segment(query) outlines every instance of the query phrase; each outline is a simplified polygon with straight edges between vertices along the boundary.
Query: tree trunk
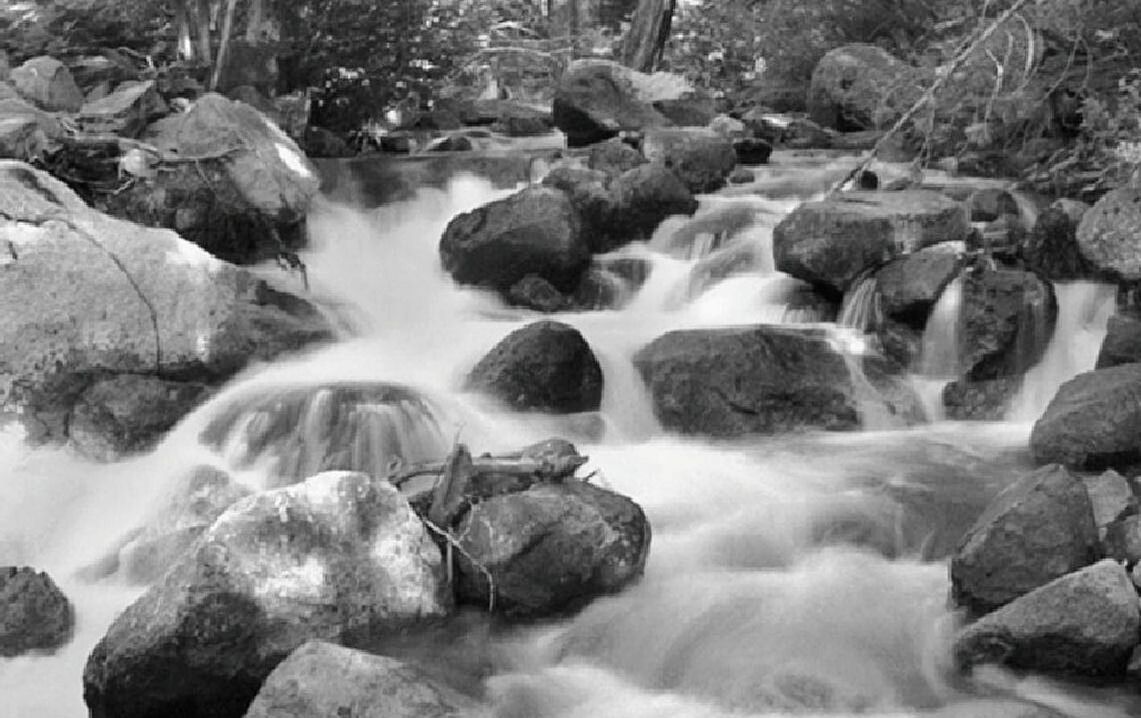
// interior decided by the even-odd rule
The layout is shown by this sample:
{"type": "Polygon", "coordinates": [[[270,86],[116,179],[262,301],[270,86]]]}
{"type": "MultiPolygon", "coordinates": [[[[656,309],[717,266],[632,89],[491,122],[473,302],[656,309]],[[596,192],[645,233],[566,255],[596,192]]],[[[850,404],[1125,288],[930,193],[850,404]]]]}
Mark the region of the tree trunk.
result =
{"type": "Polygon", "coordinates": [[[177,45],[179,57],[184,60],[193,61],[195,53],[192,38],[192,34],[190,20],[190,12],[188,6],[188,0],[180,0],[176,5],[176,22],[178,37],[177,45]]]}
{"type": "Polygon", "coordinates": [[[672,19],[676,5],[676,0],[640,0],[633,16],[630,28],[623,42],[622,55],[623,64],[633,69],[643,72],[653,72],[660,62],[666,41],[669,36],[672,19]]]}
{"type": "Polygon", "coordinates": [[[198,46],[199,61],[208,66],[212,64],[213,58],[211,43],[210,20],[210,10],[207,0],[190,0],[192,19],[196,31],[198,46]]]}
{"type": "Polygon", "coordinates": [[[209,86],[210,91],[217,90],[225,65],[233,27],[233,23],[237,0],[227,0],[221,33],[219,47],[209,86]]]}

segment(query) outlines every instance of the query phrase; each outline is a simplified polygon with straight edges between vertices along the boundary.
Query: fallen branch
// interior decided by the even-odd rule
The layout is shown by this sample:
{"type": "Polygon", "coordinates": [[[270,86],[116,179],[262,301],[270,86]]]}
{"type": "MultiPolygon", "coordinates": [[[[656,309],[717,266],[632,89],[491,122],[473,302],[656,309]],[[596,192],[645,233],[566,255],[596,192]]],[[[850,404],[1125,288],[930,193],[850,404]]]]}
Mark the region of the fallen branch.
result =
{"type": "Polygon", "coordinates": [[[447,543],[448,553],[446,557],[449,584],[453,582],[453,558],[452,551],[457,552],[483,574],[488,583],[488,613],[494,613],[496,592],[494,577],[490,570],[471,555],[450,532],[443,529],[429,520],[424,520],[425,526],[433,533],[439,536],[447,543]]]}
{"type": "MultiPolygon", "coordinates": [[[[555,480],[572,475],[577,469],[588,461],[588,457],[579,456],[567,457],[561,461],[510,456],[505,457],[483,456],[470,459],[475,473],[496,473],[534,478],[544,480],[555,480]]],[[[388,481],[398,487],[419,476],[444,474],[448,464],[447,460],[416,464],[403,468],[398,468],[388,477],[388,481]]]]}

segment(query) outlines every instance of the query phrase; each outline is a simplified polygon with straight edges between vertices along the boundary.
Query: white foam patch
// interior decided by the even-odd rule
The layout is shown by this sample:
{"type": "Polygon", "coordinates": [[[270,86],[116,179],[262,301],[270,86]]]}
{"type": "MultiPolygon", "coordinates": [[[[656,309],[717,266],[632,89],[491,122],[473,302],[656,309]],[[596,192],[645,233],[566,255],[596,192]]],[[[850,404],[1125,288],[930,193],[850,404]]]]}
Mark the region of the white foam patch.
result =
{"type": "Polygon", "coordinates": [[[279,158],[288,168],[300,176],[312,179],[313,175],[300,155],[294,150],[279,142],[275,144],[279,158]]]}

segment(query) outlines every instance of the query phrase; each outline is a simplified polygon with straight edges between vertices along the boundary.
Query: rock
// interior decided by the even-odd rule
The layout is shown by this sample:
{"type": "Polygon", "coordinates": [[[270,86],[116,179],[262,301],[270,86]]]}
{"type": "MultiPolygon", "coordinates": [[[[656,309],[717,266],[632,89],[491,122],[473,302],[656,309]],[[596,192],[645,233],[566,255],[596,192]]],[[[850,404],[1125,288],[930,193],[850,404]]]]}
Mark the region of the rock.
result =
{"type": "Polygon", "coordinates": [[[757,246],[749,241],[728,243],[714,250],[694,264],[689,274],[688,297],[696,297],[716,283],[733,275],[756,271],[762,268],[764,261],[757,246]]]}
{"type": "Polygon", "coordinates": [[[48,574],[26,567],[0,567],[0,658],[13,657],[32,652],[53,651],[65,645],[71,638],[75,622],[74,611],[71,604],[48,574]]]}
{"type": "Polygon", "coordinates": [[[1128,566],[1136,566],[1141,560],[1141,516],[1134,514],[1117,519],[1107,526],[1102,542],[1105,556],[1128,566]]]}
{"type": "Polygon", "coordinates": [[[645,99],[635,85],[637,73],[614,62],[598,60],[578,60],[573,62],[559,80],[552,105],[553,119],[556,126],[566,134],[568,146],[574,147],[583,146],[615,137],[622,131],[638,131],[644,128],[669,125],[670,121],[653,107],[650,99],[645,99]]]}
{"type": "Polygon", "coordinates": [[[807,109],[812,120],[820,125],[843,131],[874,129],[889,126],[918,96],[916,83],[909,80],[914,71],[908,65],[877,46],[866,44],[850,44],[831,50],[820,59],[813,71],[807,96],[807,109]]]}
{"type": "Polygon", "coordinates": [[[666,429],[684,433],[724,437],[812,428],[835,430],[852,429],[861,425],[861,409],[873,409],[904,423],[914,422],[921,414],[916,396],[891,371],[889,364],[875,357],[852,358],[878,395],[866,397],[859,394],[844,357],[832,350],[827,332],[813,329],[760,325],[751,327],[672,331],[656,339],[636,353],[634,362],[650,391],[656,416],[666,429]]]}
{"type": "Polygon", "coordinates": [[[6,50],[0,50],[0,82],[6,82],[9,80],[11,71],[9,59],[6,50]]]}
{"type": "Polygon", "coordinates": [[[85,456],[104,461],[116,460],[126,454],[141,452],[152,447],[162,436],[199,403],[206,393],[206,386],[198,383],[173,381],[145,375],[122,374],[109,379],[97,381],[80,396],[71,413],[68,423],[68,433],[72,444],[85,456]]]}
{"type": "Polygon", "coordinates": [[[641,575],[649,551],[650,527],[641,508],[628,498],[572,478],[556,483],[540,483],[520,492],[491,498],[476,503],[461,521],[456,533],[464,550],[457,562],[459,569],[457,592],[461,600],[487,606],[490,600],[487,578],[468,557],[490,572],[493,579],[495,610],[516,617],[541,617],[576,608],[592,598],[617,591],[641,575]]]}
{"type": "Polygon", "coordinates": [[[620,139],[614,138],[590,146],[587,165],[589,169],[605,172],[612,179],[619,176],[627,171],[643,165],[648,161],[639,151],[620,139]]]}
{"type": "Polygon", "coordinates": [[[729,202],[716,204],[681,224],[669,237],[667,248],[670,253],[690,258],[701,257],[726,246],[740,234],[756,225],[761,217],[757,208],[745,203],[729,202]]]}
{"type": "Polygon", "coordinates": [[[1014,668],[1066,676],[1095,677],[1123,677],[1132,651],[1138,644],[1139,614],[1137,594],[1121,564],[1108,559],[1061,577],[1023,596],[966,628],[956,638],[954,648],[956,662],[963,668],[989,663],[1000,663],[1014,668]]]}
{"type": "Polygon", "coordinates": [[[380,151],[384,152],[400,154],[410,154],[415,150],[417,145],[416,138],[408,131],[393,131],[380,137],[379,146],[380,151]]]}
{"type": "Polygon", "coordinates": [[[1100,369],[1136,362],[1141,362],[1141,319],[1119,315],[1110,317],[1107,326],[1107,331],[1098,355],[1095,368],[1100,369]]]}
{"type": "Polygon", "coordinates": [[[727,178],[736,164],[737,159],[733,144],[730,140],[704,129],[652,129],[645,133],[642,150],[649,162],[659,163],[672,170],[692,193],[705,193],[714,191],[724,186],[727,178]]]}
{"type": "Polygon", "coordinates": [[[1088,475],[1081,477],[1091,501],[1095,522],[1098,528],[1099,536],[1104,540],[1106,529],[1113,523],[1130,515],[1136,514],[1141,505],[1128,479],[1115,471],[1109,470],[1095,476],[1088,475]]]}
{"type": "Polygon", "coordinates": [[[633,240],[650,238],[657,227],[665,218],[675,215],[691,215],[698,209],[698,203],[684,183],[671,171],[658,164],[646,164],[627,171],[614,180],[611,186],[614,208],[610,232],[609,248],[614,248],[633,240]]]}
{"type": "Polygon", "coordinates": [[[496,345],[477,363],[468,376],[466,384],[467,389],[487,393],[517,410],[534,410],[562,413],[597,411],[601,403],[603,380],[601,368],[589,345],[577,330],[565,324],[552,321],[539,321],[515,330],[496,345]]]}
{"type": "Polygon", "coordinates": [[[459,283],[492,287],[503,292],[528,275],[535,275],[548,281],[561,291],[572,291],[590,263],[590,249],[582,231],[582,223],[567,194],[554,188],[533,186],[469,212],[458,215],[450,221],[440,241],[439,250],[444,268],[459,283]]]}
{"type": "Polygon", "coordinates": [[[1040,213],[1034,227],[1020,250],[1027,268],[1052,281],[1060,281],[1091,278],[1095,272],[1083,255],[1077,243],[1077,228],[1089,205],[1072,200],[1058,200],[1040,213]]]}
{"type": "Polygon", "coordinates": [[[733,145],[738,163],[753,165],[766,164],[772,152],[773,146],[763,139],[753,138],[742,138],[733,141],[733,145]]]}
{"type": "Polygon", "coordinates": [[[818,286],[826,294],[837,298],[845,293],[858,276],[899,256],[937,243],[964,240],[970,230],[965,207],[937,192],[925,190],[906,190],[886,193],[860,191],[841,194],[829,199],[801,204],[778,224],[773,233],[775,268],[818,286]]]}
{"type": "Polygon", "coordinates": [[[85,102],[76,119],[80,126],[85,132],[113,134],[133,138],[138,137],[150,122],[166,114],[168,110],[165,102],[156,90],[154,80],[144,82],[126,83],[122,84],[113,92],[104,97],[85,102]]]}
{"type": "Polygon", "coordinates": [[[306,154],[310,157],[322,158],[326,157],[337,158],[352,157],[355,153],[348,145],[346,141],[335,133],[325,128],[311,126],[306,129],[303,143],[306,154]]]}
{"type": "Polygon", "coordinates": [[[124,191],[100,198],[98,207],[111,214],[143,224],[173,229],[221,259],[242,264],[278,256],[281,252],[304,244],[304,219],[320,187],[317,172],[292,140],[255,108],[212,93],[197,100],[188,111],[159,120],[148,128],[143,139],[165,153],[184,158],[215,157],[198,162],[187,161],[165,166],[151,178],[140,178],[124,191]]]}
{"type": "Polygon", "coordinates": [[[721,114],[708,123],[708,129],[716,134],[732,139],[739,139],[748,137],[752,137],[752,132],[745,122],[729,115],[721,114]]]}
{"type": "Polygon", "coordinates": [[[672,124],[682,127],[704,127],[710,124],[717,115],[714,100],[710,97],[691,93],[686,96],[674,99],[664,99],[653,102],[652,106],[672,124]]]}
{"type": "Polygon", "coordinates": [[[310,640],[351,641],[402,629],[450,612],[451,601],[440,553],[417,516],[395,487],[358,473],[332,472],[312,477],[302,484],[249,496],[228,509],[162,579],[119,615],[89,657],[84,673],[84,697],[92,716],[241,716],[273,668],[299,646],[310,640]]]}
{"type": "Polygon", "coordinates": [[[631,297],[632,293],[628,290],[626,280],[611,271],[593,265],[584,275],[582,280],[570,299],[570,305],[577,310],[597,310],[619,308],[631,297]]]}
{"type": "Polygon", "coordinates": [[[733,170],[728,179],[730,183],[735,185],[752,183],[755,179],[755,175],[753,171],[743,167],[738,167],[733,170]]]}
{"type": "Polygon", "coordinates": [[[563,166],[554,168],[542,181],[542,185],[555,188],[567,194],[581,222],[582,231],[592,253],[603,253],[622,243],[622,237],[615,236],[614,227],[618,217],[616,199],[611,191],[611,177],[606,171],[563,166]]]}
{"type": "Polygon", "coordinates": [[[984,380],[956,379],[945,386],[942,393],[942,401],[948,419],[959,421],[1001,421],[1006,418],[1007,409],[1022,387],[1022,378],[1018,376],[1007,376],[984,380]]]}
{"type": "Polygon", "coordinates": [[[929,313],[947,286],[958,274],[964,260],[955,245],[939,244],[900,257],[889,262],[875,274],[881,309],[886,315],[918,329],[925,326],[929,313]]]}
{"type": "MultiPolygon", "coordinates": [[[[496,120],[491,124],[492,129],[510,137],[524,137],[544,135],[552,131],[553,125],[553,120],[550,114],[515,102],[499,100],[496,106],[496,120]]],[[[485,100],[481,103],[493,102],[485,100]]]]}
{"type": "Polygon", "coordinates": [[[972,222],[991,222],[1008,215],[1019,216],[1020,210],[1017,202],[1013,195],[1005,189],[989,187],[976,190],[969,195],[966,200],[972,222]]]}
{"type": "Polygon", "coordinates": [[[85,101],[83,95],[68,69],[59,61],[49,56],[38,56],[30,59],[10,71],[9,80],[21,95],[42,109],[53,112],[78,112],[85,101]]]}
{"type": "Polygon", "coordinates": [[[964,271],[959,326],[959,365],[969,380],[978,381],[1019,375],[1039,361],[1052,337],[1057,314],[1057,302],[1051,285],[1033,273],[1010,269],[992,269],[986,266],[977,266],[964,271]]]}
{"type": "Polygon", "coordinates": [[[473,701],[439,684],[419,669],[394,659],[344,647],[323,641],[309,641],[298,648],[276,667],[268,677],[243,718],[314,718],[318,716],[364,718],[444,718],[471,715],[474,711],[473,701]]]}
{"type": "Polygon", "coordinates": [[[215,259],[169,230],[148,229],[92,211],[71,189],[45,173],[18,162],[0,160],[0,247],[6,247],[3,263],[5,281],[0,283],[0,305],[21,309],[0,313],[0,410],[20,412],[33,440],[64,439],[70,410],[97,379],[123,374],[168,377],[210,383],[224,380],[255,359],[268,359],[313,343],[332,339],[332,327],[307,301],[273,289],[244,270],[215,259]]]}
{"type": "Polygon", "coordinates": [[[953,597],[956,603],[978,614],[990,612],[1053,580],[1092,563],[1099,558],[1098,534],[1091,503],[1083,482],[1063,467],[1051,464],[1026,475],[999,493],[963,538],[952,559],[950,571],[953,597]]]}
{"type": "Polygon", "coordinates": [[[429,143],[423,150],[427,152],[456,152],[469,151],[473,150],[473,144],[470,138],[462,135],[449,135],[437,139],[429,143]]]}
{"type": "Polygon", "coordinates": [[[12,159],[29,162],[40,162],[54,147],[55,143],[63,134],[62,126],[58,120],[27,105],[19,99],[0,100],[0,158],[12,159]],[[28,112],[18,112],[22,108],[27,108],[28,112]]]}
{"type": "Polygon", "coordinates": [[[1077,227],[1076,238],[1081,253],[1097,272],[1128,281],[1141,280],[1141,188],[1126,186],[1109,192],[1085,213],[1077,227]]]}
{"type": "Polygon", "coordinates": [[[1032,429],[1030,440],[1031,453],[1038,463],[1057,462],[1076,469],[1100,470],[1110,468],[1124,471],[1141,462],[1141,364],[1125,364],[1081,374],[1062,385],[1032,429]]]}
{"type": "Polygon", "coordinates": [[[1026,244],[1028,230],[1018,215],[1003,215],[999,218],[987,223],[967,240],[967,250],[974,252],[981,252],[1000,260],[1011,263],[1016,262],[1022,247],[1026,244]]]}
{"type": "Polygon", "coordinates": [[[567,308],[568,298],[546,280],[536,275],[532,274],[526,276],[514,284],[507,293],[508,300],[514,305],[546,313],[557,312],[567,308]]]}

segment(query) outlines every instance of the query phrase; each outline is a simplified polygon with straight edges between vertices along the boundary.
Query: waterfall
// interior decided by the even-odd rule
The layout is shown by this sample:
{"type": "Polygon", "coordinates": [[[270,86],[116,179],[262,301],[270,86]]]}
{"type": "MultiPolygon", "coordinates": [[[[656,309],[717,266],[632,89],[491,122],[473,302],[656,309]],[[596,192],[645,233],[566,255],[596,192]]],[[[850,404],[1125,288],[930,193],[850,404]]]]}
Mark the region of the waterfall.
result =
{"type": "Polygon", "coordinates": [[[864,277],[855,284],[854,288],[845,295],[837,322],[839,326],[853,328],[865,333],[874,332],[882,320],[882,313],[876,277],[872,274],[864,277]]]}
{"type": "Polygon", "coordinates": [[[960,370],[959,341],[959,321],[962,302],[963,283],[961,277],[957,277],[944,288],[930,313],[921,339],[921,350],[916,369],[922,376],[948,379],[956,377],[960,370]]]}

